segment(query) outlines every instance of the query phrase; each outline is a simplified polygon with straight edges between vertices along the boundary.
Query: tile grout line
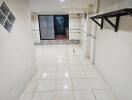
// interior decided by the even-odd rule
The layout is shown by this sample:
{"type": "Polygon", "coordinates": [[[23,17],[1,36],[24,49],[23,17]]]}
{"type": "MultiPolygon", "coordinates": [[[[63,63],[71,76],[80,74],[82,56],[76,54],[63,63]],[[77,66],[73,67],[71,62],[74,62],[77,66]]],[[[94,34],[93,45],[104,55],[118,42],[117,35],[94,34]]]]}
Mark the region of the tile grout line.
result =
{"type": "MultiPolygon", "coordinates": [[[[90,90],[93,94],[96,100],[97,100],[97,99],[96,95],[95,95],[90,83],[89,81],[89,83],[91,90],[90,90]]],[[[87,80],[89,80],[87,77],[86,73],[84,73],[87,80]]],[[[84,69],[83,67],[82,71],[86,70],[84,69]]],[[[79,59],[80,63],[82,62],[80,61],[79,59]]],[[[86,63],[86,65],[87,65],[87,64],[86,63]]]]}
{"type": "Polygon", "coordinates": [[[56,85],[57,75],[58,63],[57,64],[56,69],[55,74],[56,72],[55,76],[54,87],[53,96],[53,100],[55,99],[55,95],[56,89],[55,91],[56,85]]]}
{"type": "Polygon", "coordinates": [[[101,76],[101,77],[109,88],[109,89],[112,93],[116,99],[117,100],[119,100],[113,91],[113,90],[110,86],[105,79],[102,74],[96,66],[94,66],[95,68],[101,76]]]}
{"type": "MultiPolygon", "coordinates": [[[[73,95],[74,99],[75,100],[75,95],[74,90],[73,81],[71,77],[71,65],[70,61],[69,61],[70,73],[70,78],[72,86],[73,91],[73,95]]],[[[73,54],[74,52],[74,47],[73,49],[73,54]]],[[[69,59],[69,55],[68,58],[69,59]]]]}
{"type": "MultiPolygon", "coordinates": [[[[75,97],[75,93],[73,83],[73,79],[71,77],[71,81],[73,92],[73,94],[74,100],[76,100],[75,97]]],[[[70,78],[71,76],[71,69],[70,71],[70,78]]],[[[70,63],[69,62],[69,64],[70,64],[70,63]]],[[[71,65],[70,66],[71,68],[71,65]]]]}
{"type": "MultiPolygon", "coordinates": [[[[73,84],[74,86],[73,81],[73,79],[71,78],[72,85],[73,91],[74,100],[76,100],[74,87],[73,84]]],[[[75,55],[73,56],[77,56],[77,55],[73,46],[73,52],[75,55]]],[[[69,63],[70,65],[70,72],[71,72],[71,63],[69,63]]],[[[70,73],[70,74],[71,74],[71,73],[70,73]]]]}

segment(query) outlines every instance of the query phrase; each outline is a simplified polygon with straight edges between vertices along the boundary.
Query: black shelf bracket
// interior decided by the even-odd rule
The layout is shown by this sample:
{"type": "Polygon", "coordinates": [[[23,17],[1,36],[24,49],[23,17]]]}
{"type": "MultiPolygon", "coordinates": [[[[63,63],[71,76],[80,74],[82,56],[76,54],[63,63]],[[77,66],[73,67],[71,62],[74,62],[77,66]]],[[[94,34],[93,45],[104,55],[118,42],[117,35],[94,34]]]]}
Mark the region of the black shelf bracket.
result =
{"type": "Polygon", "coordinates": [[[123,16],[130,15],[132,18],[132,8],[126,8],[124,9],[123,9],[111,12],[102,14],[100,15],[90,17],[90,19],[91,19],[97,24],[102,28],[100,29],[103,29],[104,21],[105,19],[115,30],[115,32],[117,32],[119,28],[120,17],[123,16]],[[113,17],[116,17],[116,22],[114,23],[110,20],[108,19],[113,17]],[[101,19],[101,24],[96,20],[97,19],[101,19]]]}
{"type": "Polygon", "coordinates": [[[103,28],[104,22],[104,18],[101,18],[101,31],[103,28]]]}
{"type": "Polygon", "coordinates": [[[93,21],[101,27],[101,24],[97,21],[94,19],[92,19],[93,21]]]}
{"type": "Polygon", "coordinates": [[[117,32],[119,27],[120,16],[118,16],[117,15],[115,24],[106,17],[103,18],[115,29],[115,32],[117,32]]]}
{"type": "Polygon", "coordinates": [[[101,20],[101,24],[93,18],[92,19],[93,21],[100,26],[101,29],[103,29],[104,18],[103,20],[103,17],[101,20]]]}

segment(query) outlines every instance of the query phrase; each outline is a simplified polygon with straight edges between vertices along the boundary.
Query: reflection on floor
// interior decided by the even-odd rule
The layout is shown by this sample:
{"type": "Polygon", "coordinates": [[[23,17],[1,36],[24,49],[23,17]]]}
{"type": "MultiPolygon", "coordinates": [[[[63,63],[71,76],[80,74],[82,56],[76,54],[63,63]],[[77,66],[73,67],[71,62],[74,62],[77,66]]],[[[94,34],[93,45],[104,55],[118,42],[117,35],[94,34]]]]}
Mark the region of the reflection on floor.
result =
{"type": "Polygon", "coordinates": [[[87,59],[83,57],[81,50],[79,45],[69,45],[60,44],[56,45],[48,45],[36,46],[36,51],[37,63],[38,71],[35,77],[34,77],[21,96],[19,100],[116,100],[112,92],[101,76],[101,75],[96,69],[94,66],[90,65],[87,59]],[[75,52],[72,51],[76,50],[75,51],[75,52]]]}

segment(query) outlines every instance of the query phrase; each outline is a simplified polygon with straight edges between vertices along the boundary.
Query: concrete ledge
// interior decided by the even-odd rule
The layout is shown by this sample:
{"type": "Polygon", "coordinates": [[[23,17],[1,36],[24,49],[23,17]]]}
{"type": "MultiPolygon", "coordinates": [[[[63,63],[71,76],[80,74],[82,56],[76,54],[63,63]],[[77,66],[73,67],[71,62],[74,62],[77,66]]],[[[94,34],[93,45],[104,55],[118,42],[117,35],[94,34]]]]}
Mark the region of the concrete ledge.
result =
{"type": "Polygon", "coordinates": [[[39,43],[35,43],[35,45],[39,45],[50,44],[80,44],[80,40],[41,40],[41,42],[39,43]]]}

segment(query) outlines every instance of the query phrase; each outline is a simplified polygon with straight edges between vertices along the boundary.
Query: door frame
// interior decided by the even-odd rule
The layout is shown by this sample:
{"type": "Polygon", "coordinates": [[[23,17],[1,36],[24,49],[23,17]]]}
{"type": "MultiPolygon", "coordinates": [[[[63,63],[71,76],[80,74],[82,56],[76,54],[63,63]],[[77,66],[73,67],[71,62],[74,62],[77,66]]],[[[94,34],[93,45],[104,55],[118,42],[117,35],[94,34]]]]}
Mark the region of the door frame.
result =
{"type": "MultiPolygon", "coordinates": [[[[57,14],[59,15],[55,14],[53,15],[38,15],[38,18],[39,28],[40,40],[56,40],[54,39],[42,39],[40,27],[40,16],[54,16],[52,17],[56,16],[60,16],[58,15],[63,16],[63,15],[66,16],[64,15],[68,16],[68,35],[69,33],[69,15],[67,14],[57,14]]],[[[68,37],[69,39],[69,34],[68,37]]],[[[55,32],[55,29],[54,30],[55,32]]]]}

